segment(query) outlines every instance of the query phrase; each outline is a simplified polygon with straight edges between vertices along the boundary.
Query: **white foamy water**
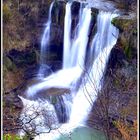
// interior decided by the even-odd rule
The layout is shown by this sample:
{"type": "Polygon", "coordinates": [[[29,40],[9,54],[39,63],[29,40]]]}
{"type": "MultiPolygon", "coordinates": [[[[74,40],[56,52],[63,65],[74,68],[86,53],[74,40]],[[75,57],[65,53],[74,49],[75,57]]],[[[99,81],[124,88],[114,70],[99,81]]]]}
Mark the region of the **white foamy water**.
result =
{"type": "Polygon", "coordinates": [[[44,90],[52,87],[61,88],[74,88],[71,86],[74,86],[73,83],[76,83],[77,79],[81,76],[82,70],[80,67],[72,67],[74,68],[64,69],[59,71],[53,74],[48,77],[44,78],[42,82],[39,83],[29,87],[26,92],[28,93],[27,96],[30,97],[37,95],[35,94],[37,93],[43,89],[44,89],[44,90]]]}
{"type": "Polygon", "coordinates": [[[57,116],[55,112],[55,110],[52,104],[51,104],[47,101],[38,100],[34,101],[29,100],[24,98],[20,96],[18,97],[22,100],[24,107],[21,113],[20,119],[22,123],[22,128],[23,128],[19,133],[20,136],[24,136],[25,135],[25,131],[23,130],[28,130],[30,132],[34,130],[38,133],[38,134],[47,132],[51,129],[54,129],[58,127],[59,126],[57,116]]]}

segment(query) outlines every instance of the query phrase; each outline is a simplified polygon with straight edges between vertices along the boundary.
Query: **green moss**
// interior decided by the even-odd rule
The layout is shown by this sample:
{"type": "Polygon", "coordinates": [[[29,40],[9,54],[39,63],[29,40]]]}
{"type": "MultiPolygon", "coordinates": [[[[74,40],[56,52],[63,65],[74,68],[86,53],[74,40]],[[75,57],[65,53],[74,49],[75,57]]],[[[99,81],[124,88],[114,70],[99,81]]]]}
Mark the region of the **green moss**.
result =
{"type": "Polygon", "coordinates": [[[114,18],[113,18],[111,22],[114,26],[115,26],[121,31],[123,31],[128,30],[133,23],[134,21],[131,19],[130,19],[116,18],[118,17],[114,18]]]}
{"type": "Polygon", "coordinates": [[[122,48],[125,48],[129,46],[129,40],[125,37],[123,36],[122,35],[120,40],[122,48]]]}
{"type": "Polygon", "coordinates": [[[126,57],[126,58],[131,59],[132,57],[132,51],[130,43],[130,38],[128,37],[127,39],[126,37],[122,35],[120,39],[120,43],[121,47],[124,51],[124,53],[126,57]]]}
{"type": "Polygon", "coordinates": [[[132,58],[132,52],[130,47],[125,47],[124,51],[127,58],[130,59],[132,58]]]}
{"type": "Polygon", "coordinates": [[[22,138],[19,137],[21,136],[10,134],[4,134],[3,139],[4,140],[29,140],[29,139],[33,137],[29,135],[26,135],[22,138]]]}
{"type": "Polygon", "coordinates": [[[5,72],[8,71],[14,71],[16,68],[16,66],[8,57],[4,56],[3,59],[4,66],[4,70],[5,72]]]}
{"type": "Polygon", "coordinates": [[[115,87],[119,87],[120,82],[118,81],[120,80],[115,79],[114,81],[115,87]]]}
{"type": "Polygon", "coordinates": [[[116,25],[117,19],[115,18],[113,18],[111,22],[115,27],[116,25]]]}
{"type": "Polygon", "coordinates": [[[34,137],[35,136],[33,136],[28,133],[29,134],[27,134],[20,140],[29,140],[34,137]]]}
{"type": "Polygon", "coordinates": [[[10,20],[12,16],[9,6],[7,4],[3,4],[3,22],[5,23],[9,23],[10,20]]]}
{"type": "Polygon", "coordinates": [[[18,136],[16,135],[6,134],[3,136],[3,140],[23,140],[18,136]]]}

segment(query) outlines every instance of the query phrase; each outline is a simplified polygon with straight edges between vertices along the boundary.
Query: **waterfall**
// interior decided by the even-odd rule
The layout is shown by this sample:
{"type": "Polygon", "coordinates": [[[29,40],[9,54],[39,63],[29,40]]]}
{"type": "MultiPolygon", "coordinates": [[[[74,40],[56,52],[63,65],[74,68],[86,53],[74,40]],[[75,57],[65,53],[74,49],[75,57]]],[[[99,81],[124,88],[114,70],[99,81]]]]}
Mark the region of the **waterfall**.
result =
{"type": "Polygon", "coordinates": [[[91,51],[95,58],[94,60],[91,68],[89,72],[88,70],[87,73],[83,80],[83,83],[79,89],[75,98],[74,99],[72,106],[72,111],[70,117],[69,124],[73,125],[73,127],[76,127],[81,124],[84,124],[95,100],[96,100],[98,93],[101,89],[102,78],[103,78],[107,62],[108,62],[109,55],[111,51],[111,50],[116,43],[118,36],[118,30],[111,24],[111,20],[118,15],[114,14],[112,14],[108,12],[104,12],[102,11],[98,14],[97,25],[97,32],[94,38],[93,39],[91,47],[91,51]],[[82,105],[82,109],[81,107],[82,105]]]}
{"type": "Polygon", "coordinates": [[[84,69],[85,58],[86,50],[87,45],[88,41],[89,28],[91,19],[91,9],[87,7],[86,7],[80,12],[80,16],[78,26],[78,34],[79,35],[75,34],[76,36],[73,41],[73,43],[71,53],[72,54],[71,57],[71,63],[70,61],[71,66],[76,66],[82,68],[80,69],[84,69]]]}
{"type": "MultiPolygon", "coordinates": [[[[44,114],[34,122],[36,124],[37,122],[45,124],[45,116],[51,117],[50,113],[54,115],[53,119],[55,123],[50,123],[51,132],[45,134],[41,134],[35,137],[35,140],[51,140],[59,138],[60,134],[64,134],[70,131],[72,131],[76,128],[81,125],[86,125],[86,121],[89,114],[92,108],[93,104],[97,97],[98,93],[101,89],[102,82],[111,50],[115,44],[117,40],[118,36],[118,30],[111,24],[111,20],[118,15],[108,12],[100,11],[97,17],[97,33],[93,36],[90,47],[88,46],[91,18],[91,8],[88,7],[88,5],[84,7],[80,6],[79,15],[79,20],[75,29],[74,37],[72,39],[71,35],[72,17],[71,12],[72,2],[66,4],[65,20],[64,27],[64,38],[63,65],[62,69],[46,77],[42,76],[42,81],[29,87],[26,91],[27,96],[30,97],[39,96],[39,94],[42,90],[46,90],[51,88],[64,89],[68,89],[72,92],[69,94],[65,93],[61,96],[60,100],[60,104],[64,107],[63,112],[67,116],[64,116],[65,120],[61,122],[59,118],[62,115],[57,115],[57,110],[58,106],[53,105],[47,100],[40,100],[33,101],[27,100],[22,97],[21,98],[24,104],[24,108],[22,113],[21,118],[23,118],[23,114],[30,115],[30,112],[33,112],[34,108],[29,109],[25,106],[31,105],[35,105],[35,108],[39,108],[39,110],[43,109],[48,114],[44,116],[44,114]],[[90,68],[86,72],[84,76],[81,75],[85,72],[85,62],[87,61],[92,62],[90,68]],[[89,54],[88,59],[86,61],[86,52],[88,48],[90,52],[89,54]],[[76,88],[77,84],[80,77],[82,80],[77,90],[76,88]],[[28,111],[28,113],[25,113],[25,110],[28,111]],[[54,129],[59,128],[56,130],[52,130],[54,129]],[[39,107],[43,106],[41,109],[39,107]],[[62,125],[59,123],[63,123],[62,125]]],[[[46,65],[46,61],[44,59],[47,55],[44,53],[49,42],[51,21],[51,11],[54,3],[52,3],[49,10],[49,16],[44,33],[42,38],[41,45],[41,62],[40,67],[39,74],[44,74],[44,71],[41,64],[46,65]]],[[[38,132],[43,131],[48,129],[47,125],[46,127],[38,128],[38,132]]]]}
{"type": "Polygon", "coordinates": [[[50,39],[50,35],[51,21],[52,23],[51,18],[51,14],[54,3],[53,1],[50,6],[48,17],[47,23],[46,23],[44,32],[42,38],[41,43],[40,58],[40,68],[38,74],[39,77],[44,77],[45,75],[46,68],[47,69],[49,68],[46,63],[46,60],[48,56],[45,55],[49,53],[46,52],[49,52],[49,47],[48,49],[50,39]]]}
{"type": "Polygon", "coordinates": [[[71,7],[71,3],[68,3],[66,6],[65,24],[64,31],[64,45],[63,62],[63,68],[66,68],[79,67],[84,69],[85,57],[86,49],[88,41],[89,28],[91,19],[91,9],[90,9],[86,7],[83,10],[82,6],[80,6],[79,19],[79,21],[76,28],[79,31],[75,30],[75,35],[73,39],[71,39],[71,7]]]}

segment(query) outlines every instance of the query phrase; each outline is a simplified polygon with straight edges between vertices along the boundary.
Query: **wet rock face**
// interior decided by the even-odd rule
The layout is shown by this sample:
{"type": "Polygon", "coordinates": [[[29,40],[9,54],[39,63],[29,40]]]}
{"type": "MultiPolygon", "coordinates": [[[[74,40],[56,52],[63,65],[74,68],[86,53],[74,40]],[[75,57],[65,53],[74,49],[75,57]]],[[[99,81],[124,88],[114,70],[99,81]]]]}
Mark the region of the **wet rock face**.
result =
{"type": "MultiPolygon", "coordinates": [[[[64,36],[63,27],[62,29],[59,25],[53,24],[52,23],[50,34],[50,43],[49,47],[50,51],[49,49],[50,53],[51,53],[51,52],[55,54],[56,56],[56,58],[53,58],[57,60],[62,60],[63,48],[63,34],[64,36]]],[[[53,60],[52,58],[51,60],[53,60]]]]}
{"type": "Polygon", "coordinates": [[[113,69],[117,66],[115,65],[119,65],[122,66],[124,64],[123,61],[124,60],[126,59],[125,55],[122,49],[114,48],[111,50],[111,54],[109,58],[108,67],[107,69],[111,69],[109,68],[113,69]]]}
{"type": "Polygon", "coordinates": [[[80,2],[73,1],[75,2],[72,3],[71,12],[73,16],[78,16],[80,8],[80,2]]]}
{"type": "Polygon", "coordinates": [[[56,1],[53,6],[52,11],[52,23],[56,23],[56,24],[61,26],[61,28],[64,24],[65,9],[66,3],[63,1],[56,1]]]}
{"type": "Polygon", "coordinates": [[[66,111],[65,104],[62,97],[61,96],[57,96],[56,100],[57,98],[57,100],[55,104],[54,105],[56,112],[59,122],[60,123],[65,123],[68,119],[68,115],[66,111]]]}
{"type": "Polygon", "coordinates": [[[137,27],[135,14],[131,13],[128,14],[130,15],[124,15],[117,17],[112,20],[112,24],[118,28],[120,33],[116,44],[112,50],[111,53],[108,64],[108,68],[107,69],[111,68],[112,69],[116,68],[116,66],[123,67],[130,65],[136,60],[137,56],[137,27]]]}

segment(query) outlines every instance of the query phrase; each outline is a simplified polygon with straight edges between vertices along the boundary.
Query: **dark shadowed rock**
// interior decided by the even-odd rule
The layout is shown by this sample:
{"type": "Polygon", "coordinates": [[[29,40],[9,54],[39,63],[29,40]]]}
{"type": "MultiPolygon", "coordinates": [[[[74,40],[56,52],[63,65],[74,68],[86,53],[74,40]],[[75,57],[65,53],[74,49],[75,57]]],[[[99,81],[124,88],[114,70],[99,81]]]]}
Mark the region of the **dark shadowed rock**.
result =
{"type": "Polygon", "coordinates": [[[30,65],[32,65],[36,63],[36,55],[34,51],[29,49],[27,49],[23,51],[19,51],[15,49],[12,49],[12,51],[11,49],[7,55],[11,60],[17,67],[24,67],[30,65]]]}
{"type": "Polygon", "coordinates": [[[5,94],[3,98],[4,98],[4,104],[7,106],[12,107],[12,106],[16,108],[21,109],[23,108],[23,105],[21,100],[16,93],[11,93],[13,92],[5,94]]]}
{"type": "Polygon", "coordinates": [[[118,66],[118,64],[122,66],[124,64],[123,60],[125,60],[125,55],[123,51],[124,50],[119,49],[114,47],[111,51],[110,58],[109,56],[108,68],[106,69],[111,69],[109,68],[114,69],[117,64],[118,66]]]}
{"type": "Polygon", "coordinates": [[[61,96],[57,96],[57,100],[55,104],[54,105],[58,119],[60,123],[65,123],[68,119],[69,117],[66,111],[66,109],[64,101],[62,97],[61,96]]]}
{"type": "Polygon", "coordinates": [[[74,1],[72,4],[71,8],[71,12],[72,16],[78,16],[79,14],[80,6],[80,2],[74,1]]]}

